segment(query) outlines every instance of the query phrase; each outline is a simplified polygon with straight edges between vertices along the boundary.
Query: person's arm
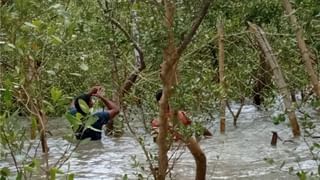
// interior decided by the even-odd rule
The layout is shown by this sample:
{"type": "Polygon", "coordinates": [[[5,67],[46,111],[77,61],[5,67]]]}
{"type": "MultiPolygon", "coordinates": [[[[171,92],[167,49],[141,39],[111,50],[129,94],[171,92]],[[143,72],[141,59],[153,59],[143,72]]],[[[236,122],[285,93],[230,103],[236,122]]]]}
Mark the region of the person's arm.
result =
{"type": "Polygon", "coordinates": [[[93,94],[93,96],[95,96],[101,99],[101,100],[107,108],[109,110],[107,110],[109,114],[110,118],[111,119],[112,119],[118,114],[119,114],[120,109],[119,108],[115,103],[108,99],[104,97],[99,94],[93,94]]]}
{"type": "Polygon", "coordinates": [[[74,98],[70,104],[70,108],[72,108],[76,105],[74,105],[75,101],[74,98]]]}
{"type": "MultiPolygon", "coordinates": [[[[186,126],[191,124],[193,122],[186,116],[185,112],[181,111],[178,111],[178,117],[181,122],[185,125],[186,125],[186,126]]],[[[211,132],[205,127],[203,127],[203,135],[206,136],[213,136],[211,132]]]]}
{"type": "Polygon", "coordinates": [[[187,117],[184,111],[178,111],[178,118],[182,124],[187,125],[185,126],[191,125],[192,121],[187,117]]]}

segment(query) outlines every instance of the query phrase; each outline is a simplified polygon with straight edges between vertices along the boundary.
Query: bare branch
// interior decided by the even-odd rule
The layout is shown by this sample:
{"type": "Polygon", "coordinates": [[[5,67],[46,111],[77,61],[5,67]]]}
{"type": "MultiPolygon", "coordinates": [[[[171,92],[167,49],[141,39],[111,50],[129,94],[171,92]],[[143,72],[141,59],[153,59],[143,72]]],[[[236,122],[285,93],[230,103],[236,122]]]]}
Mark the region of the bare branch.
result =
{"type": "Polygon", "coordinates": [[[138,43],[134,40],[127,30],[120,24],[120,22],[113,18],[108,15],[108,13],[109,11],[103,7],[100,1],[98,0],[98,2],[102,10],[103,10],[104,16],[106,19],[110,20],[110,22],[118,28],[127,38],[132,44],[133,46],[138,52],[140,56],[141,63],[139,69],[140,70],[144,69],[145,68],[145,64],[143,60],[144,59],[144,55],[142,50],[138,43]]]}
{"type": "Polygon", "coordinates": [[[128,76],[126,80],[123,84],[118,94],[120,97],[120,99],[128,92],[136,80],[140,72],[145,68],[144,55],[142,50],[138,43],[136,41],[125,28],[121,25],[119,21],[109,15],[110,10],[106,9],[99,0],[97,0],[100,6],[103,11],[105,19],[110,21],[112,25],[116,26],[126,37],[132,44],[135,50],[138,52],[139,56],[139,60],[136,61],[139,63],[136,63],[136,69],[134,69],[132,73],[128,76]]]}
{"type": "Polygon", "coordinates": [[[0,66],[2,64],[7,67],[11,69],[15,69],[14,66],[11,65],[1,60],[0,61],[0,66]]]}
{"type": "Polygon", "coordinates": [[[126,110],[124,108],[123,113],[124,119],[126,124],[127,124],[129,130],[139,144],[142,149],[144,153],[146,158],[147,158],[147,161],[149,165],[150,170],[152,171],[152,175],[153,175],[155,179],[156,177],[156,169],[153,165],[152,163],[152,159],[149,154],[148,150],[147,150],[145,145],[143,141],[141,141],[139,137],[133,129],[130,124],[128,118],[126,110]]]}
{"type": "Polygon", "coordinates": [[[207,13],[209,7],[212,0],[204,0],[202,4],[202,7],[199,13],[197,18],[193,21],[190,31],[185,35],[183,40],[179,46],[177,50],[177,53],[181,55],[184,50],[185,50],[187,46],[191,41],[192,37],[194,36],[202,21],[207,13]]]}
{"type": "MultiPolygon", "coordinates": [[[[134,47],[138,52],[139,54],[141,59],[143,60],[144,58],[143,52],[142,51],[139,45],[138,44],[125,29],[117,20],[111,17],[108,17],[108,18],[111,22],[114,25],[120,29],[131,43],[132,43],[134,47]]],[[[142,61],[141,67],[139,68],[143,67],[142,70],[145,66],[144,61],[142,61]]]]}

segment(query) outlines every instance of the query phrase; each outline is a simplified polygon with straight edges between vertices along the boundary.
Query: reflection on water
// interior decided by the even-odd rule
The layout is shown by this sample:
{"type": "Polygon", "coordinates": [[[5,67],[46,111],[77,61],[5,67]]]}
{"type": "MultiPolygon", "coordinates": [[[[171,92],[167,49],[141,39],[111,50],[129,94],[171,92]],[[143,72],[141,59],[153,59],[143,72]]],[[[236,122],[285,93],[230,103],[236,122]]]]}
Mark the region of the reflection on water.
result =
{"type": "MultiPolygon", "coordinates": [[[[260,179],[264,180],[277,179],[297,179],[297,177],[288,173],[290,166],[297,170],[300,164],[301,168],[308,170],[315,170],[317,166],[311,159],[308,148],[302,138],[298,139],[292,139],[291,130],[286,123],[274,126],[269,113],[258,111],[252,106],[245,106],[238,120],[238,128],[233,127],[231,117],[228,118],[226,134],[222,135],[216,130],[219,129],[219,124],[216,120],[211,128],[214,133],[212,138],[202,140],[200,143],[207,157],[207,179],[260,179]],[[285,143],[278,141],[276,148],[270,145],[272,135],[271,131],[277,131],[279,136],[284,140],[293,140],[285,143]],[[273,163],[268,163],[263,159],[273,159],[273,163]],[[299,163],[296,162],[299,158],[299,163]],[[284,166],[281,165],[285,162],[284,166]]],[[[76,175],[76,179],[122,179],[124,174],[128,174],[130,179],[138,179],[135,175],[138,170],[132,167],[132,156],[136,156],[138,160],[148,169],[143,152],[137,142],[128,134],[120,138],[103,137],[102,141],[93,141],[81,144],[68,161],[61,169],[66,172],[74,172],[76,175]]],[[[54,136],[49,139],[50,157],[59,158],[69,143],[60,137],[66,133],[65,124],[54,122],[57,120],[51,122],[54,136]]],[[[176,164],[172,174],[172,179],[194,179],[195,173],[195,164],[191,155],[186,150],[181,150],[183,153],[178,163],[176,164]]],[[[152,151],[156,152],[156,146],[152,142],[152,137],[146,137],[146,146],[152,151]]],[[[0,165],[5,166],[9,163],[1,161],[0,165]]],[[[144,174],[146,172],[139,172],[144,174]]]]}

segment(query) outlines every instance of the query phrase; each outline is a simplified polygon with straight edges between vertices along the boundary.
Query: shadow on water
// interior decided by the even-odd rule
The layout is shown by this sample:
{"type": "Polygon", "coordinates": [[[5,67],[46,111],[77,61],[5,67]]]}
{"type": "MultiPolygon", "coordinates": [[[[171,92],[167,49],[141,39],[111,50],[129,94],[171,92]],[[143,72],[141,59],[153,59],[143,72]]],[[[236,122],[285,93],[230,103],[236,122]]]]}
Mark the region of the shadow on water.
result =
{"type": "MultiPolygon", "coordinates": [[[[292,135],[290,127],[285,123],[278,125],[272,123],[270,112],[257,111],[255,107],[251,106],[245,106],[238,120],[238,128],[233,127],[231,117],[227,117],[227,127],[225,136],[221,134],[217,131],[219,124],[216,120],[211,128],[214,133],[213,138],[203,139],[200,143],[207,157],[207,179],[249,179],[272,180],[299,179],[295,176],[289,174],[289,168],[299,169],[299,167],[308,171],[316,169],[317,166],[310,156],[309,150],[302,138],[292,139],[292,135]],[[272,131],[276,131],[282,140],[292,140],[285,143],[278,141],[276,148],[270,145],[272,135],[272,131]]],[[[112,180],[117,179],[122,179],[123,175],[128,174],[129,179],[137,179],[136,172],[143,173],[132,167],[132,157],[134,156],[148,169],[143,152],[138,144],[132,136],[127,134],[120,138],[103,137],[102,141],[93,141],[81,144],[62,168],[64,172],[71,172],[75,173],[77,179],[108,179],[112,180]]],[[[50,121],[50,127],[54,136],[49,138],[50,157],[59,158],[69,143],[60,137],[66,133],[66,124],[59,122],[61,119],[50,121]]],[[[191,155],[186,150],[180,150],[184,152],[175,166],[172,179],[194,179],[195,175],[195,164],[191,155]]],[[[145,143],[148,148],[155,152],[157,151],[156,146],[152,141],[152,137],[146,137],[145,143]]],[[[5,165],[8,163],[0,161],[0,165],[5,165]]]]}

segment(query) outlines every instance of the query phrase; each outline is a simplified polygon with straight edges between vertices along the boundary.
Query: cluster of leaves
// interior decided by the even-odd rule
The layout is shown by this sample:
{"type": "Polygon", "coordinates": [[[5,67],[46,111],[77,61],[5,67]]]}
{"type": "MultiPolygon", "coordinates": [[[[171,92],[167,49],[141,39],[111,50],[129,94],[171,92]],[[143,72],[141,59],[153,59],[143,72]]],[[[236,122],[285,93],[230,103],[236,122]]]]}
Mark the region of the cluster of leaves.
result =
{"type": "MultiPolygon", "coordinates": [[[[72,1],[62,2],[55,0],[46,3],[34,1],[17,1],[1,7],[2,11],[1,19],[3,32],[6,38],[1,43],[3,57],[12,69],[6,69],[7,72],[16,72],[15,82],[19,81],[24,75],[15,71],[22,71],[24,68],[20,60],[24,61],[26,56],[32,56],[34,60],[41,65],[41,82],[36,91],[40,91],[45,97],[49,97],[50,87],[54,85],[61,90],[63,94],[72,95],[84,90],[90,85],[99,83],[104,85],[111,90],[117,88],[132,69],[133,49],[126,37],[106,20],[97,2],[93,1],[84,2],[80,1],[72,1]],[[118,69],[118,80],[112,77],[114,67],[118,69]],[[116,62],[112,61],[112,57],[117,58],[116,62]]],[[[257,76],[256,72],[259,62],[257,51],[253,49],[246,32],[246,22],[250,21],[259,24],[272,33],[284,34],[292,32],[280,2],[275,0],[271,1],[258,0],[260,1],[231,2],[218,1],[210,8],[209,13],[198,33],[199,34],[183,57],[179,70],[180,81],[175,101],[180,99],[182,106],[188,105],[187,110],[211,109],[212,105],[216,98],[221,96],[221,88],[218,84],[217,51],[217,42],[215,41],[217,17],[224,20],[226,35],[225,49],[226,53],[226,69],[227,97],[236,101],[243,96],[252,97],[253,80],[257,76]]],[[[163,23],[163,10],[160,5],[138,1],[133,7],[123,2],[108,2],[110,6],[110,14],[119,20],[126,29],[131,30],[130,15],[133,9],[138,14],[139,40],[144,53],[147,66],[146,71],[141,74],[142,79],[133,91],[137,98],[146,99],[142,103],[146,104],[153,99],[153,93],[160,87],[159,81],[158,70],[162,61],[162,52],[165,33],[163,23]]],[[[293,90],[307,84],[307,79],[297,53],[294,36],[269,36],[288,78],[293,90]],[[293,60],[296,64],[292,65],[293,60]]],[[[317,19],[319,15],[313,4],[318,2],[312,0],[307,1],[297,1],[296,5],[301,22],[306,22],[305,28],[315,54],[319,51],[316,37],[310,35],[317,33],[316,27],[320,24],[317,19]]],[[[198,4],[184,1],[178,1],[175,19],[176,28],[175,32],[177,43],[191,22],[192,18],[190,14],[196,10],[198,4]]],[[[266,92],[265,96],[270,96],[270,93],[266,92]]]]}
{"type": "MultiPolygon", "coordinates": [[[[6,179],[14,177],[18,180],[25,179],[31,179],[34,177],[38,177],[40,172],[43,168],[37,156],[37,151],[30,151],[38,146],[33,143],[37,141],[30,141],[27,136],[26,127],[22,122],[24,122],[18,116],[18,111],[12,114],[8,111],[0,115],[0,153],[1,161],[4,160],[11,159],[13,160],[10,166],[8,167],[5,166],[0,169],[0,179],[6,179]],[[16,171],[12,171],[12,167],[16,167],[16,171]]],[[[68,180],[74,180],[74,173],[65,173],[60,170],[56,167],[51,167],[49,175],[52,180],[56,179],[56,174],[65,175],[68,180]]]]}

